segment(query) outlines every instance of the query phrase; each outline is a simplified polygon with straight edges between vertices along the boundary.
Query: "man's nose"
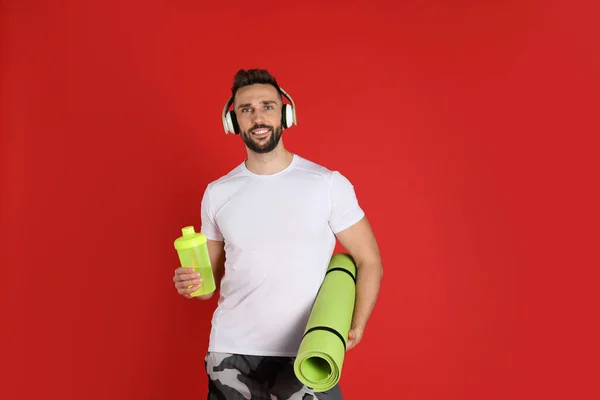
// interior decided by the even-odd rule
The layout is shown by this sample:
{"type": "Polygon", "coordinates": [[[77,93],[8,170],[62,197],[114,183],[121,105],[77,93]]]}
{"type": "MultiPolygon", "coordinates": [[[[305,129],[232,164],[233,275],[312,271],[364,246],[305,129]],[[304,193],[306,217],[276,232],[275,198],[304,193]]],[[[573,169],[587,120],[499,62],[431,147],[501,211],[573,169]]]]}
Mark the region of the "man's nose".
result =
{"type": "Polygon", "coordinates": [[[257,110],[253,113],[252,117],[252,121],[254,124],[263,123],[264,121],[264,116],[261,110],[257,110]]]}

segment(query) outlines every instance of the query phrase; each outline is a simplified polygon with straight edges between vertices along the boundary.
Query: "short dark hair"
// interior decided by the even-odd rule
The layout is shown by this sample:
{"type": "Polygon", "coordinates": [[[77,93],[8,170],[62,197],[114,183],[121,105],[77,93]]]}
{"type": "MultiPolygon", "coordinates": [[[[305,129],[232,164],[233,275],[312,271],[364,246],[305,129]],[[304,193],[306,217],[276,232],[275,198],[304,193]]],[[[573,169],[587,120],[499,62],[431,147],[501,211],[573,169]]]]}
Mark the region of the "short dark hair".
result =
{"type": "Polygon", "coordinates": [[[273,76],[265,69],[247,69],[249,70],[240,69],[236,74],[233,80],[232,93],[232,98],[234,98],[238,90],[243,87],[255,84],[269,84],[275,87],[280,96],[282,96],[281,90],[274,76],[273,76]]]}

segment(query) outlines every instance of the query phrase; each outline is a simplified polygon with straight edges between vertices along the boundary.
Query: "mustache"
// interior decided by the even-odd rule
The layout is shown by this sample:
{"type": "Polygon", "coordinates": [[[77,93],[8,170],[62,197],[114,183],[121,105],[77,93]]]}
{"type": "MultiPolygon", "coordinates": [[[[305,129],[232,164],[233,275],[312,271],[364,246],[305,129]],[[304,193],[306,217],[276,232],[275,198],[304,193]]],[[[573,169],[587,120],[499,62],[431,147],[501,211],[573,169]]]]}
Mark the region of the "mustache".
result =
{"type": "Polygon", "coordinates": [[[269,125],[261,124],[257,124],[259,125],[254,125],[254,126],[250,128],[248,132],[251,133],[256,130],[259,129],[264,129],[262,128],[270,129],[273,133],[274,131],[274,127],[269,125]]]}

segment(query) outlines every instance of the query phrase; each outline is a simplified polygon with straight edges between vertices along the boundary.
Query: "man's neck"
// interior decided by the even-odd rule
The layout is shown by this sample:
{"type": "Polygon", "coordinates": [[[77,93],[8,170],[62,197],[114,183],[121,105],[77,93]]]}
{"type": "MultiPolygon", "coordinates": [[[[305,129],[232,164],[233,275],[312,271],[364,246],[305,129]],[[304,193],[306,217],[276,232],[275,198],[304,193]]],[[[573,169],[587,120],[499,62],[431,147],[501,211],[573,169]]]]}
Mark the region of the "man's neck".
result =
{"type": "Polygon", "coordinates": [[[277,173],[283,170],[289,166],[293,158],[293,154],[280,145],[276,147],[273,151],[263,154],[259,154],[248,150],[248,157],[245,163],[247,169],[253,173],[260,175],[269,175],[277,173]]]}

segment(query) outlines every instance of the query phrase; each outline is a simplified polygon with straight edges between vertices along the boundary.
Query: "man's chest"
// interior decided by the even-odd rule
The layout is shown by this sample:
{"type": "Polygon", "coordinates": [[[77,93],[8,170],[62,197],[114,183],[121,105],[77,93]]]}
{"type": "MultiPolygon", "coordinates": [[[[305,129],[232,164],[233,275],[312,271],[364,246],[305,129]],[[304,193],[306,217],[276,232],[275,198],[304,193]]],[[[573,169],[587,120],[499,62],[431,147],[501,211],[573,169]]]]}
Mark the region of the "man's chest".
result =
{"type": "Polygon", "coordinates": [[[290,242],[300,242],[322,235],[325,230],[329,229],[329,222],[330,205],[328,192],[325,188],[307,183],[279,188],[262,183],[257,183],[246,188],[230,198],[220,209],[217,216],[217,222],[226,241],[239,248],[248,249],[257,249],[267,244],[274,244],[290,242]]]}

